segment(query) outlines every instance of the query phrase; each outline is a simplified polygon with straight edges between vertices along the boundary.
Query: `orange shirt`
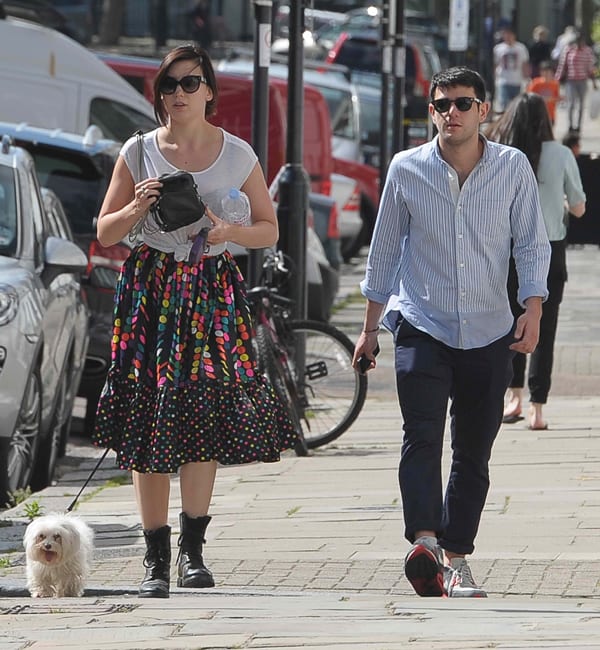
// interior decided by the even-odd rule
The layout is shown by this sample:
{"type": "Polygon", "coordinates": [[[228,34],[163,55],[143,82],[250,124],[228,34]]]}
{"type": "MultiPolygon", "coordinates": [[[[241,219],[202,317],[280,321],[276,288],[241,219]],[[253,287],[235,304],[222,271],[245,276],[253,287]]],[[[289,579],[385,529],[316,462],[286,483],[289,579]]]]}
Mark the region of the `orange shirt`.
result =
{"type": "Polygon", "coordinates": [[[556,113],[556,105],[560,98],[560,85],[558,81],[554,80],[547,81],[542,77],[533,78],[527,87],[527,92],[530,92],[538,94],[543,97],[546,103],[551,121],[554,122],[556,113]]]}

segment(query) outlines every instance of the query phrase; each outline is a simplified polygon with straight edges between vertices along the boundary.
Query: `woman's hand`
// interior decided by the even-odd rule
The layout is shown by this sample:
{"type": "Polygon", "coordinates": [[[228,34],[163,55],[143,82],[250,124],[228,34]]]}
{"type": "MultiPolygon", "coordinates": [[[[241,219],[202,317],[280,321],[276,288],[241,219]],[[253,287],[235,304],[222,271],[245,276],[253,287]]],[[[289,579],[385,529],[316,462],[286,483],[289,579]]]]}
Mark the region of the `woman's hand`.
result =
{"type": "Polygon", "coordinates": [[[207,242],[211,245],[215,245],[224,243],[231,240],[227,233],[230,231],[231,225],[219,217],[206,205],[205,211],[212,223],[212,226],[207,235],[207,242]]]}

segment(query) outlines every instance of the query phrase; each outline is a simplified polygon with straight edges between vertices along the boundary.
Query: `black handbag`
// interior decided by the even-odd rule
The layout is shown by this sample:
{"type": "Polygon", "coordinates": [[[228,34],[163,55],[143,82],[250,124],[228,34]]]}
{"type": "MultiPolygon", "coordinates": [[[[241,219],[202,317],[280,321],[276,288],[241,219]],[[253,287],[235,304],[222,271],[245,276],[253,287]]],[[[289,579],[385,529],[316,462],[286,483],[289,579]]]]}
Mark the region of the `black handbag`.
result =
{"type": "MultiPolygon", "coordinates": [[[[170,232],[198,221],[205,213],[205,205],[198,195],[193,176],[189,173],[182,170],[161,175],[158,179],[163,185],[159,189],[160,195],[150,208],[150,212],[153,216],[158,228],[163,232],[170,232]]],[[[136,131],[138,151],[138,176],[140,180],[143,175],[143,131],[136,131]]],[[[129,236],[133,242],[145,226],[146,216],[145,214],[132,229],[129,236]]]]}
{"type": "Polygon", "coordinates": [[[191,174],[184,171],[177,171],[161,175],[158,179],[162,184],[160,195],[150,208],[152,214],[161,232],[170,232],[198,221],[205,214],[205,205],[197,194],[196,185],[191,174]]]}

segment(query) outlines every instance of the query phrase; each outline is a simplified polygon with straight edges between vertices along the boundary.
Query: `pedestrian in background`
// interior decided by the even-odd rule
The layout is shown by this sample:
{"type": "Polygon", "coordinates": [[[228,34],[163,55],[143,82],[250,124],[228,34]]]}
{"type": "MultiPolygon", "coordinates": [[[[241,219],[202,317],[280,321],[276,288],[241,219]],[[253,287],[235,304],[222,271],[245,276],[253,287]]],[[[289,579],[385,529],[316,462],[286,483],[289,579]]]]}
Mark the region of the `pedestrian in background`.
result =
{"type": "MultiPolygon", "coordinates": [[[[552,250],[547,282],[549,294],[542,307],[539,342],[529,359],[528,384],[531,399],[527,425],[534,430],[547,429],[547,424],[543,417],[542,408],[547,401],[551,385],[554,345],[558,321],[559,309],[567,276],[566,256],[567,238],[567,227],[565,223],[565,201],[570,213],[579,218],[585,213],[585,196],[577,163],[572,151],[564,145],[555,141],[544,101],[540,96],[532,93],[525,93],[513,100],[505,112],[489,130],[490,139],[518,148],[526,155],[537,179],[544,222],[552,250]]],[[[522,394],[525,381],[526,355],[518,353],[511,362],[513,375],[509,387],[506,407],[503,414],[504,422],[511,423],[522,419],[522,394]]],[[[511,264],[508,283],[514,318],[519,318],[523,310],[517,299],[518,281],[515,266],[511,264]]]]}
{"type": "Polygon", "coordinates": [[[592,49],[585,42],[585,38],[582,34],[578,34],[574,43],[565,47],[562,52],[555,75],[556,80],[565,84],[566,90],[567,106],[570,131],[580,132],[583,118],[584,103],[588,87],[588,80],[592,80],[593,89],[597,88],[595,76],[595,56],[592,49]]]}
{"type": "Polygon", "coordinates": [[[512,26],[506,24],[501,31],[501,41],[494,46],[493,53],[495,69],[495,96],[497,111],[502,113],[510,101],[521,92],[530,76],[529,65],[529,53],[527,47],[516,39],[516,35],[512,26]]]}
{"type": "Polygon", "coordinates": [[[538,25],[534,29],[532,34],[533,40],[528,49],[529,53],[530,75],[532,79],[541,75],[540,65],[544,62],[551,61],[552,45],[548,40],[549,32],[548,28],[542,25],[538,25]]]}
{"type": "Polygon", "coordinates": [[[574,43],[577,37],[578,31],[574,25],[569,25],[564,28],[564,30],[557,38],[551,53],[552,60],[557,64],[565,48],[574,43]]]}
{"type": "Polygon", "coordinates": [[[242,277],[233,256],[227,251],[227,241],[251,248],[272,246],[278,238],[277,220],[257,156],[246,142],[209,123],[206,118],[215,112],[218,94],[214,68],[205,50],[188,44],[171,50],[162,61],[154,82],[154,108],[159,127],[143,136],[143,170],[138,169],[138,141],[131,137],[122,148],[98,218],[98,238],[105,247],[121,241],[144,218],[141,239],[124,264],[117,287],[112,347],[112,361],[98,407],[93,439],[96,445],[115,449],[118,467],[131,471],[147,549],[144,561],[146,573],[140,587],[140,597],[169,597],[171,547],[168,520],[170,473],[179,472],[181,495],[180,529],[177,584],[182,587],[213,587],[215,582],[202,556],[217,465],[278,461],[282,449],[294,447],[297,434],[265,378],[257,373],[251,337],[252,325],[242,277]],[[190,171],[208,210],[197,222],[169,233],[160,232],[152,216],[147,214],[159,195],[160,175],[177,170],[190,171]],[[252,224],[245,227],[228,223],[216,215],[218,202],[210,197],[226,194],[231,186],[243,190],[250,199],[252,224]],[[202,227],[208,226],[207,247],[198,260],[190,259],[191,246],[202,227]]]}
{"type": "Polygon", "coordinates": [[[554,72],[554,67],[550,61],[546,60],[539,65],[540,75],[532,78],[526,89],[527,92],[535,93],[543,97],[545,102],[552,125],[554,125],[556,117],[556,109],[557,103],[563,99],[560,93],[560,83],[555,79],[554,72]]]}
{"type": "Polygon", "coordinates": [[[206,50],[210,50],[213,41],[212,26],[209,3],[208,0],[198,0],[193,8],[190,12],[191,28],[191,36],[193,40],[197,42],[200,46],[206,50]]]}
{"type": "Polygon", "coordinates": [[[537,344],[542,301],[547,296],[546,283],[550,250],[541,213],[534,173],[522,152],[486,140],[479,132],[489,113],[484,81],[479,74],[465,67],[453,67],[432,76],[429,111],[439,134],[431,142],[396,154],[388,169],[361,289],[367,300],[363,328],[355,346],[354,365],[364,353],[373,368],[380,319],[394,336],[397,387],[404,431],[399,473],[406,538],[412,545],[405,559],[405,574],[420,596],[485,597],[486,591],[477,585],[464,556],[471,554],[489,487],[489,458],[502,418],[504,396],[508,383],[510,361],[514,352],[530,353],[537,344]],[[513,239],[520,284],[519,301],[526,308],[514,327],[506,286],[511,246],[513,239]],[[441,468],[443,441],[449,399],[452,458],[445,496],[442,489],[441,468]]]}

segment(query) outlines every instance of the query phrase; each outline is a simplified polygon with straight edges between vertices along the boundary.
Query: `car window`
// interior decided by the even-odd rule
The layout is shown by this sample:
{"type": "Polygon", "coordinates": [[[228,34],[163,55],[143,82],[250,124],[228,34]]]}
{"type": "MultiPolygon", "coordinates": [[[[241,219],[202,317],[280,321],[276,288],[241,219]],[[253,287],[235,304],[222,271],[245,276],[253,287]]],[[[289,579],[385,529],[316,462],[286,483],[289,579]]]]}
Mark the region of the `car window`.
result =
{"type": "Polygon", "coordinates": [[[381,72],[381,51],[379,43],[361,40],[359,39],[349,38],[344,41],[337,54],[335,61],[336,64],[345,65],[352,69],[356,69],[367,72],[381,72]]]}
{"type": "Polygon", "coordinates": [[[14,256],[16,251],[17,235],[17,219],[14,170],[10,167],[0,166],[0,255],[10,256],[14,256]]]}
{"type": "Polygon", "coordinates": [[[21,212],[27,220],[28,227],[33,226],[34,232],[34,252],[35,264],[38,265],[42,263],[44,258],[42,247],[46,237],[46,225],[42,207],[41,197],[38,193],[38,184],[36,179],[32,170],[19,169],[18,174],[21,178],[19,184],[21,188],[20,199],[21,197],[21,212]]]}
{"type": "Polygon", "coordinates": [[[356,136],[353,117],[354,111],[354,106],[352,102],[352,95],[344,90],[322,86],[317,87],[325,99],[328,106],[331,120],[332,131],[334,135],[346,138],[353,138],[356,136]]]}
{"type": "Polygon", "coordinates": [[[50,199],[42,189],[44,202],[48,224],[49,234],[53,236],[69,240],[73,240],[73,236],[71,231],[65,214],[59,201],[50,199]]]}
{"type": "Polygon", "coordinates": [[[89,123],[100,127],[105,138],[111,139],[122,142],[128,139],[136,130],[140,129],[145,132],[156,128],[156,122],[139,111],[119,102],[105,98],[94,98],[91,103],[89,123]]]}
{"type": "Polygon", "coordinates": [[[34,157],[40,184],[54,191],[61,201],[74,234],[87,234],[95,232],[94,220],[97,215],[111,176],[114,162],[110,157],[101,154],[91,157],[74,152],[41,145],[34,149],[27,147],[34,157]]]}
{"type": "MultiPolygon", "coordinates": [[[[336,64],[344,65],[351,69],[358,70],[362,72],[375,73],[381,73],[382,66],[381,59],[381,48],[379,42],[356,38],[348,38],[341,45],[335,60],[336,64]]],[[[416,70],[413,46],[406,46],[406,78],[414,82],[416,75],[416,70]]]]}

